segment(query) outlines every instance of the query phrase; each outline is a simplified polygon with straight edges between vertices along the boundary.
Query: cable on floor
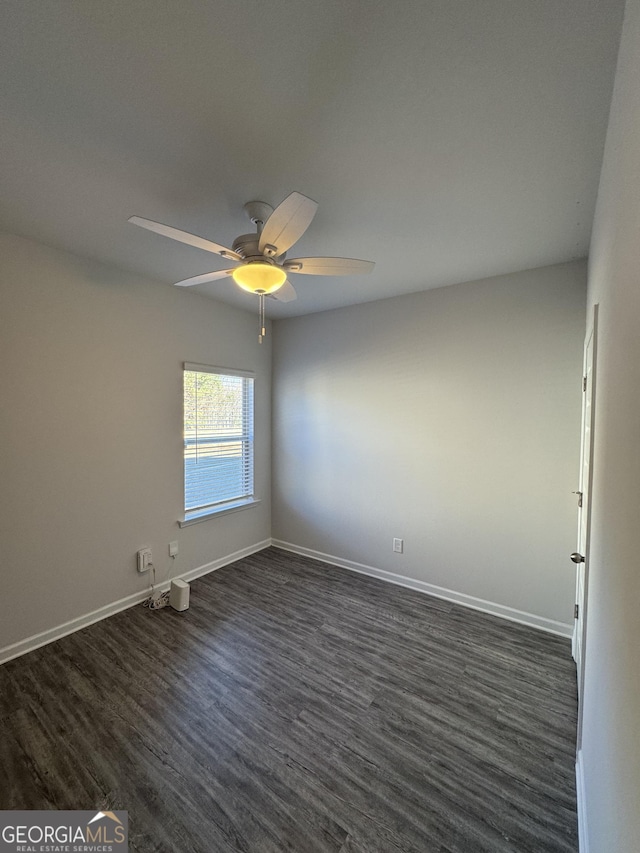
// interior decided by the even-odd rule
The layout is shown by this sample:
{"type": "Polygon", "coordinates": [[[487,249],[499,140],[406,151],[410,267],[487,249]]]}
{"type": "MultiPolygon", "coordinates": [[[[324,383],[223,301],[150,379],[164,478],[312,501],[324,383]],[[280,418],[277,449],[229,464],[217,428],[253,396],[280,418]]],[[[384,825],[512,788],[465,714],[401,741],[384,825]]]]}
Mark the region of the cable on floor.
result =
{"type": "Polygon", "coordinates": [[[151,610],[158,610],[168,606],[170,592],[168,591],[156,594],[155,589],[156,581],[155,566],[151,562],[150,567],[153,579],[151,585],[151,593],[149,597],[143,601],[143,607],[146,607],[151,610]]]}

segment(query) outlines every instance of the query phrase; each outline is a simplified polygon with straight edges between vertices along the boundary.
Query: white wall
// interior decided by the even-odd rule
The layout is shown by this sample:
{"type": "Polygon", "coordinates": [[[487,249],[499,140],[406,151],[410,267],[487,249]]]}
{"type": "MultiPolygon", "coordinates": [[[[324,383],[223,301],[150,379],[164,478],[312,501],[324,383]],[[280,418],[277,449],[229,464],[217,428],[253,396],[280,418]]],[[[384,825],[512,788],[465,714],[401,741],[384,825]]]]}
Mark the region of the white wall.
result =
{"type": "Polygon", "coordinates": [[[592,238],[589,268],[589,313],[594,302],[600,304],[596,411],[590,583],[585,664],[584,721],[581,763],[584,777],[585,811],[590,853],[636,853],[640,848],[640,321],[640,55],[640,0],[628,0],[592,238]]]}
{"type": "Polygon", "coordinates": [[[141,546],[152,546],[160,578],[180,574],[270,537],[270,337],[261,347],[257,342],[257,316],[158,282],[145,280],[7,234],[0,237],[0,572],[1,590],[0,649],[144,589],[149,578],[136,573],[135,553],[141,546]],[[258,506],[179,530],[177,522],[182,512],[182,361],[256,370],[256,492],[263,502],[258,506]],[[180,553],[173,566],[167,553],[168,541],[179,540],[180,553]]]}
{"type": "Polygon", "coordinates": [[[274,433],[273,536],[278,540],[429,583],[567,624],[573,621],[574,575],[568,554],[575,549],[576,505],[571,489],[577,489],[586,279],[585,262],[575,262],[276,322],[274,334],[274,433]],[[405,538],[405,554],[391,553],[392,536],[405,538]]]}

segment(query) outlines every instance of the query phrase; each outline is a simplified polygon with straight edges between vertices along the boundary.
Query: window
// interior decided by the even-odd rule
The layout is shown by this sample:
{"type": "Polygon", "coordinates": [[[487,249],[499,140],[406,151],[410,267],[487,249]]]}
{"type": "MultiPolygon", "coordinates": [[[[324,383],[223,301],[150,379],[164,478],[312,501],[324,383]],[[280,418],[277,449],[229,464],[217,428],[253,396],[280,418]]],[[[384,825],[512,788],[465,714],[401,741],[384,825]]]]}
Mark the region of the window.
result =
{"type": "Polygon", "coordinates": [[[186,363],[184,367],[184,448],[185,524],[228,509],[235,509],[254,502],[253,459],[254,455],[253,414],[254,379],[251,373],[186,363]]]}

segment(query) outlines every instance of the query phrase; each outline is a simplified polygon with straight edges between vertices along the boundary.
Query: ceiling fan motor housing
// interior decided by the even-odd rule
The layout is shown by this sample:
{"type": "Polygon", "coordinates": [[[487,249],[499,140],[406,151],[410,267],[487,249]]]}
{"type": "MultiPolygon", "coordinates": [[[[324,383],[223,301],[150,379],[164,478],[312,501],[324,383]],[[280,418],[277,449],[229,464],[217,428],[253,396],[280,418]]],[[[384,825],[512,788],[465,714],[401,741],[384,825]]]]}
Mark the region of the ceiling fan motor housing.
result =
{"type": "Polygon", "coordinates": [[[282,263],[286,255],[286,252],[277,257],[274,253],[267,252],[269,246],[265,247],[265,253],[259,251],[259,234],[253,233],[241,235],[235,239],[232,245],[233,251],[240,255],[245,261],[258,260],[267,263],[282,263]]]}
{"type": "Polygon", "coordinates": [[[264,260],[264,257],[258,248],[259,236],[255,233],[241,235],[235,239],[232,245],[233,251],[237,252],[243,259],[247,260],[251,258],[259,258],[264,260]]]}

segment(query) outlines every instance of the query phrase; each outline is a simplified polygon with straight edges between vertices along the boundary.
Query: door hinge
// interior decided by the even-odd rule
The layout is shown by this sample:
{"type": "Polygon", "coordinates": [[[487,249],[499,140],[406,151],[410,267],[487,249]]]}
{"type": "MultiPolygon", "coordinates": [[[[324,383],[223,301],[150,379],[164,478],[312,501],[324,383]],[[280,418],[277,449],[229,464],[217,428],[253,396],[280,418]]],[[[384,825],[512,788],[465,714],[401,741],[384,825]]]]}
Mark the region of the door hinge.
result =
{"type": "Polygon", "coordinates": [[[578,619],[579,615],[579,606],[580,605],[576,604],[574,606],[574,619],[578,619]]]}
{"type": "Polygon", "coordinates": [[[571,493],[578,495],[577,496],[578,500],[578,507],[582,508],[583,504],[583,492],[579,491],[575,491],[571,493]]]}
{"type": "Polygon", "coordinates": [[[583,377],[582,388],[583,392],[586,392],[587,388],[587,377],[585,376],[583,377]]]}

